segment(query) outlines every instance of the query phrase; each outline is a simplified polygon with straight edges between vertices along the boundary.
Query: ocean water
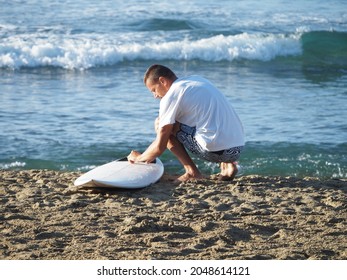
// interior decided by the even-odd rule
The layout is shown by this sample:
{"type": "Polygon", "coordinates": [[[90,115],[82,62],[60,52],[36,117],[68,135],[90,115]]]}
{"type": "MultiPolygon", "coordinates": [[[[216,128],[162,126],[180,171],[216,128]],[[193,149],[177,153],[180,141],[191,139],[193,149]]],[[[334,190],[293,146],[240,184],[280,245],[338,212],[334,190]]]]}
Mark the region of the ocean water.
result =
{"type": "MultiPolygon", "coordinates": [[[[322,178],[347,178],[347,0],[257,1],[253,0],[239,1],[163,1],[20,0],[0,1],[0,169],[24,169],[85,170],[127,155],[131,149],[143,150],[154,139],[153,122],[158,113],[158,103],[143,85],[142,78],[147,67],[154,63],[166,64],[179,76],[198,74],[210,79],[225,94],[240,116],[246,132],[246,148],[240,160],[244,174],[295,176],[316,176],[322,178]]],[[[166,151],[161,157],[167,172],[176,173],[182,172],[181,165],[166,151]]],[[[218,172],[217,166],[197,160],[199,167],[206,173],[218,172]]]]}

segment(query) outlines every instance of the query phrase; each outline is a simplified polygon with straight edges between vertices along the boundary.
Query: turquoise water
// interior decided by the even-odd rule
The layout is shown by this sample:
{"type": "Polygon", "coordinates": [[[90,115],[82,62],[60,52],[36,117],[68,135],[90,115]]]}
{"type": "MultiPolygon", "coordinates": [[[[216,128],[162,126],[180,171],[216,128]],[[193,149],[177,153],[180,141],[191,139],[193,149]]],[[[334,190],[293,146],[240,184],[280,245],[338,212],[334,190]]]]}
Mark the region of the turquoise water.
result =
{"type": "MultiPolygon", "coordinates": [[[[142,84],[143,73],[151,63],[161,63],[169,66],[180,76],[194,74],[204,75],[224,92],[240,116],[246,131],[246,149],[240,161],[245,174],[308,176],[347,178],[347,13],[347,1],[265,1],[178,1],[174,3],[167,1],[156,2],[146,1],[37,1],[1,1],[0,20],[0,169],[19,169],[44,168],[62,170],[87,170],[98,165],[127,155],[131,149],[144,149],[154,137],[153,123],[158,111],[158,103],[142,84]]],[[[167,171],[174,173],[182,171],[180,165],[168,152],[161,156],[167,171]]],[[[218,172],[215,165],[198,161],[199,166],[207,173],[218,172]]]]}

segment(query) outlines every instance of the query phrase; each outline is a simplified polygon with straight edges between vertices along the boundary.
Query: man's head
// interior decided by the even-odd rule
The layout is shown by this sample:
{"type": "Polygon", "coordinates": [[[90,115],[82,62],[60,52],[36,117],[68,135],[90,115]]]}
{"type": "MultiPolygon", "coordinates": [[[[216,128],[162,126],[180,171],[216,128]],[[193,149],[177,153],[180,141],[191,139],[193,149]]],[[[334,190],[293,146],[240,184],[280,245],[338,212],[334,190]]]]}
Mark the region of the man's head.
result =
{"type": "Polygon", "coordinates": [[[167,92],[170,88],[172,84],[177,78],[177,77],[173,71],[167,67],[166,67],[162,65],[155,64],[155,65],[150,66],[147,70],[144,76],[144,82],[146,86],[153,94],[155,98],[162,98],[167,92]]]}

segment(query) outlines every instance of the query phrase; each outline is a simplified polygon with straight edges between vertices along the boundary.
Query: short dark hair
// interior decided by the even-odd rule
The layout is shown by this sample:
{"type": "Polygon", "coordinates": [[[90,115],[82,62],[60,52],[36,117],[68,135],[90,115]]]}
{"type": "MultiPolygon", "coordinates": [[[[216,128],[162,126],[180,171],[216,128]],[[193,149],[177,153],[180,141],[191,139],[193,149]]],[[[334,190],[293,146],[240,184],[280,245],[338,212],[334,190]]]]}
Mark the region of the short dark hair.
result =
{"type": "Polygon", "coordinates": [[[150,79],[153,83],[157,83],[159,81],[159,77],[164,77],[173,80],[177,78],[177,77],[173,71],[167,67],[162,65],[156,64],[154,64],[149,67],[145,73],[144,77],[144,81],[145,85],[147,81],[148,80],[150,79]]]}

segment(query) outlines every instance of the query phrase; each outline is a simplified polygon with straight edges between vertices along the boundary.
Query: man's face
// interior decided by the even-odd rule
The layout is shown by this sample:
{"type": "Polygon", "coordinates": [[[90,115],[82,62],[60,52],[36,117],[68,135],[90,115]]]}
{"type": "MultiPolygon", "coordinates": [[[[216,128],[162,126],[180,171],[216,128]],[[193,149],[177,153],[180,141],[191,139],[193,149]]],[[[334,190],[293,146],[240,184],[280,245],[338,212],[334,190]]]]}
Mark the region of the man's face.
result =
{"type": "Polygon", "coordinates": [[[153,95],[155,98],[159,98],[160,99],[165,96],[170,87],[169,85],[168,87],[168,82],[166,78],[160,77],[158,82],[154,82],[150,80],[147,81],[146,85],[149,90],[153,95]]]}

